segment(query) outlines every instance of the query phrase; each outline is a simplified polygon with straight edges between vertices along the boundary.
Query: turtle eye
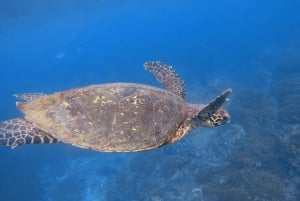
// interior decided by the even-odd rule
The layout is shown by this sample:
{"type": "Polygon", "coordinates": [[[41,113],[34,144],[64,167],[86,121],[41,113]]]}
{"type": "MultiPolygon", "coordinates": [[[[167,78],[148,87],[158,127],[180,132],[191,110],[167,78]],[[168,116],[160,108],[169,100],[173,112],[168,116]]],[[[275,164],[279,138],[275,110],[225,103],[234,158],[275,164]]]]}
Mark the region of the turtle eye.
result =
{"type": "Polygon", "coordinates": [[[230,118],[228,114],[226,113],[222,115],[218,114],[219,115],[212,115],[210,119],[212,126],[219,126],[229,122],[230,120],[230,118]]]}
{"type": "Polygon", "coordinates": [[[223,116],[221,121],[224,123],[228,123],[230,121],[230,117],[228,116],[223,116]]]}
{"type": "Polygon", "coordinates": [[[212,119],[214,120],[214,125],[217,126],[223,125],[223,124],[231,122],[230,121],[230,116],[227,111],[223,109],[220,109],[214,114],[212,119]]]}

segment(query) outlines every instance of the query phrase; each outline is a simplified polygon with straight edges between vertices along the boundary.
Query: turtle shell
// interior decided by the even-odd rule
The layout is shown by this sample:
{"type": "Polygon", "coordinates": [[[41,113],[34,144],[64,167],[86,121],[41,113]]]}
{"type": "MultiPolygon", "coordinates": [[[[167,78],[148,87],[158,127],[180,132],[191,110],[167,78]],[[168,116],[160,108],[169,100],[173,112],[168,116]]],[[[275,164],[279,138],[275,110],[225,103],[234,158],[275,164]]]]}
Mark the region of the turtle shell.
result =
{"type": "Polygon", "coordinates": [[[174,135],[180,126],[184,122],[186,117],[185,112],[186,105],[183,99],[179,96],[169,91],[147,85],[124,83],[116,83],[112,84],[95,85],[61,92],[46,96],[41,97],[26,103],[19,104],[19,109],[25,114],[25,118],[39,128],[52,135],[63,142],[70,143],[75,146],[101,151],[115,152],[127,152],[153,149],[165,144],[170,136],[174,135]]]}

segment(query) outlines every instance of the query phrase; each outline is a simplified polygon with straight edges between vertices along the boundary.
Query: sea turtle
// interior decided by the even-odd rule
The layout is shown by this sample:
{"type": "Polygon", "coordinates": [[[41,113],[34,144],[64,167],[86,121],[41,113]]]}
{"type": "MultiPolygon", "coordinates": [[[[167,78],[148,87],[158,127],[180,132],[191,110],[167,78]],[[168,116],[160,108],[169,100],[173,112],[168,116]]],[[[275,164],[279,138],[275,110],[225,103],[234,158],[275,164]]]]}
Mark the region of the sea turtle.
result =
{"type": "Polygon", "coordinates": [[[95,85],[60,92],[49,95],[33,93],[18,94],[14,96],[26,102],[16,102],[17,108],[25,114],[25,118],[18,118],[0,122],[0,145],[15,147],[24,144],[53,143],[59,142],[68,143],[78,147],[107,152],[134,152],[154,149],[174,142],[180,139],[193,129],[199,126],[209,127],[222,125],[229,122],[230,116],[221,106],[226,100],[232,89],[227,89],[213,101],[206,105],[185,103],[185,85],[172,68],[161,62],[152,61],[144,64],[145,69],[151,72],[164,87],[164,89],[141,84],[129,83],[115,83],[95,85]]]}

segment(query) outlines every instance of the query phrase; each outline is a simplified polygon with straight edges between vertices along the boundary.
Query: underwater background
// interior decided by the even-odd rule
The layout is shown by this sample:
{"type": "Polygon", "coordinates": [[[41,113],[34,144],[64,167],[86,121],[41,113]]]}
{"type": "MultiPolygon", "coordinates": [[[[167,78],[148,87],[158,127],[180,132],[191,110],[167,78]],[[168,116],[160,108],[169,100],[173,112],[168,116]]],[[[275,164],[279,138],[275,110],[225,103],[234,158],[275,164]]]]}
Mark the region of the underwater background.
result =
{"type": "Polygon", "coordinates": [[[0,201],[21,201],[177,201],[300,201],[300,4],[299,0],[184,0],[109,0],[0,0],[0,121],[23,116],[16,108],[13,94],[28,92],[50,93],[93,84],[117,82],[134,82],[160,86],[151,74],[143,70],[143,62],[154,60],[161,61],[173,66],[185,83],[187,88],[187,102],[205,103],[213,99],[226,88],[232,88],[233,92],[224,107],[230,112],[232,120],[230,124],[216,128],[198,128],[178,142],[152,151],[133,153],[104,153],[78,148],[66,144],[26,145],[15,148],[0,147],[0,201]]]}

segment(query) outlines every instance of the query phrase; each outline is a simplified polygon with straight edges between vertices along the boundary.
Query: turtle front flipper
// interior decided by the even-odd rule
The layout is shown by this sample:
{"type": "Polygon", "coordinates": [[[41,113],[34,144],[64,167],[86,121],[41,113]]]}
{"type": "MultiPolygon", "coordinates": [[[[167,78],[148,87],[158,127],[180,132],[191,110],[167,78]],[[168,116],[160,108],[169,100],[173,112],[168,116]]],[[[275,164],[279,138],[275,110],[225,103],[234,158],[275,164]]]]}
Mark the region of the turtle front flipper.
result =
{"type": "Polygon", "coordinates": [[[54,143],[58,142],[58,140],[40,129],[36,128],[33,124],[29,122],[24,119],[17,118],[17,119],[8,120],[6,121],[0,122],[0,146],[10,146],[13,148],[23,144],[29,144],[50,143],[54,143]]]}
{"type": "Polygon", "coordinates": [[[165,89],[174,93],[180,96],[184,99],[185,95],[185,88],[184,83],[175,72],[171,66],[167,66],[167,65],[161,62],[157,61],[152,61],[150,62],[146,62],[144,65],[145,69],[150,72],[154,74],[157,80],[163,85],[165,89]]]}
{"type": "Polygon", "coordinates": [[[211,102],[207,105],[195,116],[191,119],[193,125],[198,126],[210,127],[213,126],[219,126],[229,122],[230,120],[230,116],[227,112],[227,111],[221,108],[222,104],[226,101],[228,96],[232,91],[231,89],[227,89],[219,96],[213,101],[211,102]]]}

